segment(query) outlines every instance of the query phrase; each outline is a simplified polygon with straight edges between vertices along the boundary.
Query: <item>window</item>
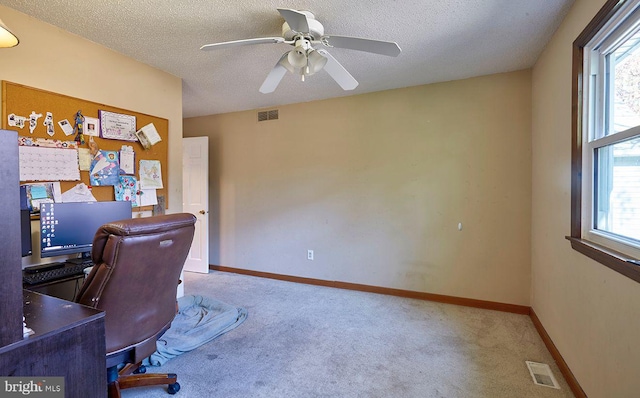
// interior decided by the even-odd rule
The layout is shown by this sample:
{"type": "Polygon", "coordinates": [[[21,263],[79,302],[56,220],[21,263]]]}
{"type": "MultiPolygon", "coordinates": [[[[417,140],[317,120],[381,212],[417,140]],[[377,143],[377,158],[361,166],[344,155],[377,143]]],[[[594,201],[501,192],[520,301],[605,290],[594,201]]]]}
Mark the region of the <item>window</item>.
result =
{"type": "Polygon", "coordinates": [[[575,249],[604,264],[640,282],[640,264],[635,263],[640,257],[640,0],[609,0],[574,43],[573,71],[572,180],[572,221],[570,241],[575,249]]]}

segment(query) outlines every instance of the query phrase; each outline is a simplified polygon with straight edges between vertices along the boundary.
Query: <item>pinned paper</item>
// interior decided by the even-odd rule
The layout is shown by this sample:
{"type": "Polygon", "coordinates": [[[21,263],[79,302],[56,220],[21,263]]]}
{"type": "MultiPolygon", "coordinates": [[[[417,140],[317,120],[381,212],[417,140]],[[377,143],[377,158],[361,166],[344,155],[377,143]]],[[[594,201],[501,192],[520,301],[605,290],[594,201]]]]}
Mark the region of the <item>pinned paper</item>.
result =
{"type": "Polygon", "coordinates": [[[16,115],[12,113],[8,115],[8,125],[12,127],[17,127],[21,129],[25,126],[26,117],[16,115]]]}
{"type": "Polygon", "coordinates": [[[72,149],[60,148],[54,148],[34,146],[18,146],[19,160],[19,167],[20,181],[67,181],[80,180],[80,176],[77,151],[72,149]]]}
{"type": "Polygon", "coordinates": [[[139,170],[140,182],[140,189],[159,189],[163,188],[162,178],[161,171],[161,165],[160,161],[156,160],[140,160],[139,170]]]}
{"type": "Polygon", "coordinates": [[[120,182],[114,186],[115,200],[118,201],[129,201],[132,203],[132,207],[136,207],[140,206],[140,194],[138,180],[133,176],[120,176],[120,182]]]}
{"type": "Polygon", "coordinates": [[[55,133],[54,127],[53,116],[51,112],[47,112],[43,124],[47,129],[47,134],[52,137],[55,133]]]}
{"type": "Polygon", "coordinates": [[[99,150],[91,163],[90,180],[91,185],[97,186],[112,185],[117,185],[119,182],[119,166],[118,151],[113,151],[99,150]]]}
{"type": "Polygon", "coordinates": [[[30,132],[32,135],[37,125],[37,121],[41,116],[42,118],[42,114],[38,113],[37,115],[33,110],[29,116],[30,122],[29,124],[30,132]]]}
{"type": "Polygon", "coordinates": [[[82,171],[89,171],[91,167],[92,157],[90,151],[90,149],[86,148],[78,148],[78,153],[79,169],[82,171]]]}
{"type": "Polygon", "coordinates": [[[147,149],[161,141],[161,137],[152,122],[143,127],[135,133],[139,141],[144,148],[147,149]]]}
{"type": "Polygon", "coordinates": [[[84,135],[98,137],[99,135],[100,128],[99,127],[99,120],[100,119],[91,117],[85,116],[84,117],[85,121],[84,122],[85,127],[84,130],[84,135]]]}
{"type": "Polygon", "coordinates": [[[97,201],[93,195],[90,188],[84,183],[79,183],[74,187],[62,193],[62,202],[93,202],[97,201]]]}
{"type": "Polygon", "coordinates": [[[24,184],[29,208],[32,212],[38,212],[42,203],[62,202],[62,198],[60,182],[56,181],[54,182],[34,183],[24,184]]]}
{"type": "Polygon", "coordinates": [[[32,185],[30,190],[32,199],[42,199],[47,197],[47,189],[48,188],[43,185],[32,185]]]}
{"type": "Polygon", "coordinates": [[[131,175],[135,174],[135,152],[132,146],[123,145],[120,150],[120,174],[127,174],[131,175]]]}
{"type": "Polygon", "coordinates": [[[64,119],[60,121],[59,120],[58,124],[61,128],[66,136],[73,134],[73,127],[72,127],[67,119],[64,119]]]}
{"type": "Polygon", "coordinates": [[[140,206],[144,206],[157,205],[158,203],[157,195],[157,191],[154,189],[143,189],[142,191],[141,189],[140,202],[140,206]]]}
{"type": "Polygon", "coordinates": [[[26,137],[18,136],[18,146],[31,146],[47,148],[72,149],[77,149],[78,147],[76,141],[67,141],[35,137],[26,137]]]}

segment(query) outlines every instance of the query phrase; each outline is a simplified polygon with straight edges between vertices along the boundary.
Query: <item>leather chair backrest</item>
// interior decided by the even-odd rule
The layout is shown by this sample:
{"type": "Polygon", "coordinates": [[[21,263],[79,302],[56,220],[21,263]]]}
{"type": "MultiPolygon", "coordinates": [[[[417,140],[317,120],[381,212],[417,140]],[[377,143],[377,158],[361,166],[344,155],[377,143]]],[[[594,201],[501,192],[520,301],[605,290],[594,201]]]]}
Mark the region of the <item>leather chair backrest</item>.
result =
{"type": "Polygon", "coordinates": [[[176,313],[176,293],[180,275],[189,251],[194,233],[195,216],[187,213],[181,213],[144,218],[136,218],[103,225],[95,234],[92,250],[92,259],[95,265],[87,277],[76,299],[78,303],[105,311],[106,350],[108,355],[140,346],[145,346],[144,351],[134,356],[141,360],[155,351],[155,339],[168,328],[176,313]]]}

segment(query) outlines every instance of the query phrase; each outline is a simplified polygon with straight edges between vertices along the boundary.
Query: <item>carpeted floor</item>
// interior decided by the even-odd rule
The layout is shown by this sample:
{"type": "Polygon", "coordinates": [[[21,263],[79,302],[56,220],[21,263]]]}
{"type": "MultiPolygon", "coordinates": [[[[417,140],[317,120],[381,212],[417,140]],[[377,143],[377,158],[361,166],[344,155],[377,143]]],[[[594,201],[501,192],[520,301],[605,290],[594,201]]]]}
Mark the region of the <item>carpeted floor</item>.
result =
{"type": "MultiPolygon", "coordinates": [[[[229,273],[211,271],[209,275],[189,273],[185,274],[185,294],[204,295],[248,310],[248,319],[237,328],[205,345],[170,360],[164,366],[147,368],[149,372],[175,372],[182,387],[176,396],[185,398],[310,397],[461,397],[515,398],[524,397],[574,397],[528,316],[424,301],[286,282],[229,273]],[[525,360],[548,363],[560,385],[560,390],[533,385],[525,360]]],[[[123,391],[122,398],[168,397],[164,387],[146,387],[123,391]]]]}

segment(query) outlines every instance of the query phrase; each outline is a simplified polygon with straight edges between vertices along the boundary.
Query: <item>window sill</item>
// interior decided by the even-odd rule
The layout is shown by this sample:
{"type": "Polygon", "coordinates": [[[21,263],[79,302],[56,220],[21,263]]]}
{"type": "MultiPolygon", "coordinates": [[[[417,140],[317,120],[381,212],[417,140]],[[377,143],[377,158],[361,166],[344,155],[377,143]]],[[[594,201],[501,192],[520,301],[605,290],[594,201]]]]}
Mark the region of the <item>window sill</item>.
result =
{"type": "Polygon", "coordinates": [[[629,262],[629,260],[636,260],[621,253],[609,249],[594,243],[578,238],[568,236],[565,238],[570,241],[573,249],[602,264],[624,275],[637,282],[640,282],[640,265],[629,262]]]}

